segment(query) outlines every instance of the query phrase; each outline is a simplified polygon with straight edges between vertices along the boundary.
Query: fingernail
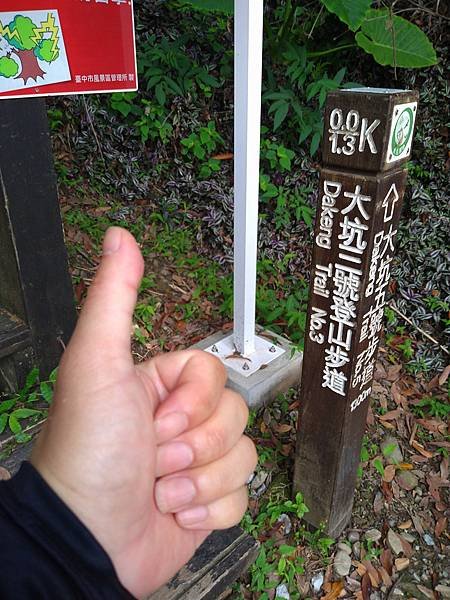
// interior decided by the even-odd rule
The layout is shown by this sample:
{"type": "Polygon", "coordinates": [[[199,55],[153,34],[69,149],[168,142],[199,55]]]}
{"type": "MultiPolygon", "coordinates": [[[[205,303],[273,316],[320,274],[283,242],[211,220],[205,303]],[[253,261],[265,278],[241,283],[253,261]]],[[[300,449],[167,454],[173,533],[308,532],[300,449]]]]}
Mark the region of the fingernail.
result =
{"type": "Polygon", "coordinates": [[[158,481],[155,486],[155,498],[157,506],[162,513],[173,512],[177,509],[181,508],[193,500],[196,494],[196,490],[192,480],[185,477],[174,477],[170,479],[162,479],[158,481]]]}
{"type": "Polygon", "coordinates": [[[179,412],[174,412],[155,420],[154,425],[156,435],[158,443],[160,443],[169,439],[172,439],[187,429],[188,425],[188,418],[186,414],[179,412]]]}
{"type": "Polygon", "coordinates": [[[177,520],[181,526],[186,527],[194,526],[205,521],[209,515],[209,509],[205,506],[198,506],[193,508],[178,512],[176,515],[177,520]]]}
{"type": "Polygon", "coordinates": [[[121,241],[121,235],[122,237],[121,229],[117,227],[110,227],[107,231],[103,243],[103,255],[109,255],[114,253],[118,251],[120,247],[121,241]]]}
{"type": "Polygon", "coordinates": [[[157,462],[156,471],[157,477],[170,473],[174,473],[186,468],[191,465],[194,459],[194,453],[192,449],[188,444],[181,442],[171,442],[158,447],[157,454],[157,462]]]}

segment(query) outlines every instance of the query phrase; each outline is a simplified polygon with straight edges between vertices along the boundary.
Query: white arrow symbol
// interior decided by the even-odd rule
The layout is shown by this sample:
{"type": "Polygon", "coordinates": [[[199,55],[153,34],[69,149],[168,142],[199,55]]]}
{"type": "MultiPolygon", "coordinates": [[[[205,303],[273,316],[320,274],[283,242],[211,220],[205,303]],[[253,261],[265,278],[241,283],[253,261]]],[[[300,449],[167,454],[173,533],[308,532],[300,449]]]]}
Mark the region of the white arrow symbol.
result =
{"type": "Polygon", "coordinates": [[[384,222],[389,222],[392,218],[394,213],[395,205],[399,198],[399,195],[397,191],[395,183],[393,183],[390,188],[386,196],[383,201],[382,205],[385,209],[384,214],[384,222]]]}

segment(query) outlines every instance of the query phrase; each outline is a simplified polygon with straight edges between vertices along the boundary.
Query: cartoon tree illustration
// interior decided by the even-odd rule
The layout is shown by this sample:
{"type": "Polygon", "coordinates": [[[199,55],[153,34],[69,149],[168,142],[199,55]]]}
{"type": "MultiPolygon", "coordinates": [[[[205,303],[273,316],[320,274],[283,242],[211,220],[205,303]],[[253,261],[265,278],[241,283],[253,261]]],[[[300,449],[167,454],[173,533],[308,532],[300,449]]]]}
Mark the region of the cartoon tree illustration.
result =
{"type": "Polygon", "coordinates": [[[6,44],[3,48],[3,54],[0,58],[0,77],[24,79],[25,85],[29,79],[36,81],[38,77],[44,78],[45,73],[38,61],[49,63],[55,61],[59,56],[58,37],[59,29],[52,14],[48,12],[46,20],[37,25],[28,17],[19,14],[6,26],[0,22],[0,42],[2,38],[6,44]]]}

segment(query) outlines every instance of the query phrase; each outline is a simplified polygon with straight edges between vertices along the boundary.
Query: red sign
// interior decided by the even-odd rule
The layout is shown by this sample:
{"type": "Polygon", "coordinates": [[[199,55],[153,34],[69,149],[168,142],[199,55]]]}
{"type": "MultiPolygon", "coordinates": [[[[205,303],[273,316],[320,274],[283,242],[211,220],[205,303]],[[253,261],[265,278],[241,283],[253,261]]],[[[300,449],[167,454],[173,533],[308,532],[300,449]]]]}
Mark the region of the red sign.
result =
{"type": "Polygon", "coordinates": [[[132,0],[1,0],[0,17],[0,98],[122,91],[137,90],[137,75],[132,0]]]}

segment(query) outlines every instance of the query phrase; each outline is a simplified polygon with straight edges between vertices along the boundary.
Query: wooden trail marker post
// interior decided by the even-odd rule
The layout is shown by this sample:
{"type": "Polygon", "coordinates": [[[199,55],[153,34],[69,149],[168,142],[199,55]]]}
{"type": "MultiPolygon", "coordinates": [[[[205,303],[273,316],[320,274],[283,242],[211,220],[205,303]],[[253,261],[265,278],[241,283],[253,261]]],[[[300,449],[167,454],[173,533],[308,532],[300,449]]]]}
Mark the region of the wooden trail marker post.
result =
{"type": "Polygon", "coordinates": [[[338,536],[350,518],[362,443],[390,275],[390,269],[407,174],[404,164],[410,156],[417,105],[418,93],[411,91],[369,88],[331,92],[327,99],[318,210],[316,219],[311,284],[307,321],[294,481],[294,492],[301,491],[310,510],[306,518],[314,527],[324,523],[330,536],[338,536]]]}

